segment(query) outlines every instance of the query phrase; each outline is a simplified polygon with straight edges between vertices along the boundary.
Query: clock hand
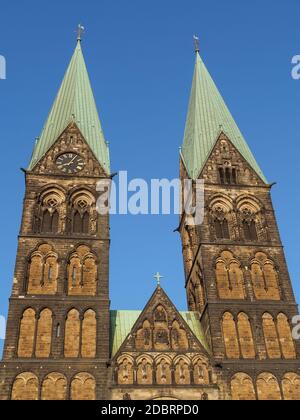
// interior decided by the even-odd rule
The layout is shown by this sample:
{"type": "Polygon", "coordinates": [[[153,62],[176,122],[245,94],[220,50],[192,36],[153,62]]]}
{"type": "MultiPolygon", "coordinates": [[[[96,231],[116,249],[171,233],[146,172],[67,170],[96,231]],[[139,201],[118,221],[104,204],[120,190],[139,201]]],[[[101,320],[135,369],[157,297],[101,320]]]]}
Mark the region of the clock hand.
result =
{"type": "Polygon", "coordinates": [[[68,166],[70,166],[75,160],[77,156],[76,156],[70,161],[72,162],[69,162],[68,166]]]}

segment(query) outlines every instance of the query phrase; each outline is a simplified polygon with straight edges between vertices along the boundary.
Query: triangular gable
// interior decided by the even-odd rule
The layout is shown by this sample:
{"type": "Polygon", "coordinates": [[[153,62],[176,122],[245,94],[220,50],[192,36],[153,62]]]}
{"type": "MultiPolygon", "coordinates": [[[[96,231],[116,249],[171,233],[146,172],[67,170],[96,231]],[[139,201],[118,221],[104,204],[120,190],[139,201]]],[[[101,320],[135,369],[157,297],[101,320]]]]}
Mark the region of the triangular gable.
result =
{"type": "MultiPolygon", "coordinates": [[[[204,163],[202,170],[199,177],[202,178],[207,166],[217,162],[218,159],[224,160],[224,156],[219,153],[217,155],[217,149],[221,147],[220,143],[225,140],[229,146],[229,150],[226,154],[230,155],[225,159],[231,162],[233,154],[236,153],[236,156],[233,163],[234,164],[238,162],[243,162],[244,168],[246,167],[252,175],[252,178],[255,179],[256,185],[265,185],[261,178],[244,157],[230,139],[224,132],[221,132],[212,147],[207,159],[204,163]]],[[[184,163],[185,166],[185,162],[184,163]]]]}
{"type": "MultiPolygon", "coordinates": [[[[145,308],[139,315],[137,312],[129,311],[137,319],[129,333],[117,352],[112,357],[117,358],[121,352],[159,352],[163,353],[172,352],[193,352],[202,353],[209,357],[209,348],[205,340],[205,337],[201,327],[200,320],[196,320],[198,314],[192,313],[184,313],[184,316],[181,315],[162,288],[158,287],[150,299],[145,308]]],[[[119,339],[123,334],[119,332],[119,339]]],[[[124,322],[128,324],[129,318],[124,322]]],[[[116,352],[116,346],[112,349],[116,352]]]]}

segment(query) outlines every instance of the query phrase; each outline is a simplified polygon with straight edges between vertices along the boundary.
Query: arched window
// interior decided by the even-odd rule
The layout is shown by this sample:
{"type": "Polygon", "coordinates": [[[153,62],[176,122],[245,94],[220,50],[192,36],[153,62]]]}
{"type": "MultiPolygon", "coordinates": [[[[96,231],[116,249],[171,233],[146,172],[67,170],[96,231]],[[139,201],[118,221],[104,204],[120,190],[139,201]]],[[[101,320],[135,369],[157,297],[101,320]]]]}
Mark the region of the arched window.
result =
{"type": "Polygon", "coordinates": [[[81,354],[83,358],[96,358],[96,350],[97,330],[97,326],[96,313],[92,310],[88,310],[84,315],[82,323],[82,347],[81,354]]]}
{"type": "Polygon", "coordinates": [[[226,219],[227,218],[221,218],[221,214],[220,216],[219,214],[220,218],[216,218],[214,224],[215,222],[215,227],[216,235],[217,239],[230,239],[229,229],[228,222],[226,219]]]}
{"type": "Polygon", "coordinates": [[[277,326],[278,334],[281,346],[283,357],[286,359],[296,359],[296,355],[295,346],[289,321],[286,315],[282,313],[278,315],[277,320],[277,326]]]}
{"type": "Polygon", "coordinates": [[[296,401],[300,401],[300,376],[294,373],[287,373],[284,377],[282,382],[282,386],[284,398],[284,400],[296,401]]]}
{"type": "Polygon", "coordinates": [[[67,396],[67,380],[63,374],[57,373],[51,373],[45,378],[42,385],[41,398],[44,401],[55,401],[66,400],[67,396]]]}
{"type": "Polygon", "coordinates": [[[245,208],[243,211],[242,216],[242,221],[244,236],[245,240],[250,241],[257,241],[258,239],[256,223],[255,216],[249,209],[245,208]]]}
{"type": "Polygon", "coordinates": [[[227,196],[218,194],[212,199],[209,206],[210,208],[210,223],[212,235],[214,238],[214,240],[229,240],[233,235],[232,226],[233,204],[231,199],[227,196]]]}
{"type": "Polygon", "coordinates": [[[188,350],[189,346],[189,343],[187,335],[185,331],[180,325],[178,321],[174,321],[172,325],[171,334],[171,345],[174,350],[188,350]]]}
{"type": "Polygon", "coordinates": [[[159,385],[171,385],[172,383],[172,377],[170,365],[170,360],[164,357],[157,359],[156,364],[157,368],[156,369],[156,383],[159,385]]]}
{"type": "Polygon", "coordinates": [[[38,247],[37,251],[33,252],[30,260],[28,273],[28,288],[27,293],[31,295],[43,295],[41,294],[49,295],[53,295],[57,293],[58,266],[58,256],[53,251],[51,246],[47,244],[43,244],[38,247]]]}
{"type": "Polygon", "coordinates": [[[261,242],[269,240],[269,237],[267,223],[264,213],[264,209],[262,203],[255,196],[243,194],[236,199],[236,204],[238,221],[241,233],[241,239],[247,242],[261,242]]]}
{"type": "Polygon", "coordinates": [[[134,381],[133,364],[133,359],[130,357],[126,357],[122,356],[118,361],[117,378],[117,383],[120,385],[133,385],[134,381]]]}
{"type": "Polygon", "coordinates": [[[91,375],[87,373],[80,373],[75,376],[71,383],[71,400],[79,401],[81,400],[92,401],[96,400],[96,383],[95,378],[91,375]]]}
{"type": "Polygon", "coordinates": [[[193,361],[193,369],[194,383],[197,385],[209,385],[210,383],[210,377],[208,365],[208,362],[200,358],[197,359],[193,361]]]}
{"type": "Polygon", "coordinates": [[[49,358],[51,352],[52,330],[52,310],[46,309],[41,312],[38,322],[37,326],[36,349],[36,358],[49,358]]]}
{"type": "Polygon", "coordinates": [[[251,401],[256,400],[256,397],[254,385],[252,380],[251,377],[243,373],[238,373],[232,378],[231,383],[231,388],[232,400],[239,401],[251,401]]]}
{"type": "Polygon", "coordinates": [[[224,251],[219,258],[216,263],[216,279],[218,292],[220,299],[245,299],[245,294],[244,277],[243,272],[241,268],[240,262],[236,259],[232,253],[228,251],[224,251]]]}
{"type": "Polygon", "coordinates": [[[219,180],[222,185],[237,185],[237,172],[236,168],[231,166],[230,163],[227,163],[227,164],[219,168],[219,180]]]}
{"type": "Polygon", "coordinates": [[[95,199],[92,194],[87,191],[78,191],[72,195],[70,202],[71,202],[71,232],[77,235],[87,235],[96,233],[96,221],[97,217],[95,217],[96,211],[95,203],[95,199]]]}
{"type": "Polygon", "coordinates": [[[137,381],[139,385],[152,385],[153,383],[153,362],[150,357],[146,356],[142,356],[138,359],[137,363],[138,367],[137,372],[137,381]]]}
{"type": "Polygon", "coordinates": [[[63,232],[65,227],[65,197],[64,193],[60,190],[55,188],[50,188],[42,193],[39,198],[37,209],[37,213],[35,224],[35,230],[37,233],[50,234],[55,234],[63,232]]]}
{"type": "Polygon", "coordinates": [[[273,300],[277,301],[281,300],[281,294],[278,282],[278,275],[275,266],[274,262],[270,260],[266,254],[260,252],[255,255],[255,259],[251,263],[251,272],[252,282],[256,299],[261,300],[273,300]]]}
{"type": "Polygon", "coordinates": [[[276,326],[273,317],[268,313],[267,313],[263,315],[263,329],[266,348],[268,357],[271,359],[281,359],[281,352],[277,331],[276,326]]]}
{"type": "Polygon", "coordinates": [[[80,295],[91,296],[95,296],[97,291],[97,278],[98,274],[96,258],[94,254],[91,251],[89,247],[85,246],[81,246],[77,248],[75,253],[71,255],[70,260],[68,266],[68,291],[69,295],[77,296],[80,295]]]}
{"type": "Polygon", "coordinates": [[[80,316],[78,310],[72,309],[68,314],[65,326],[65,335],[64,350],[64,354],[66,358],[78,358],[79,356],[80,343],[81,325],[80,316]]]}
{"type": "Polygon", "coordinates": [[[175,363],[175,381],[177,385],[189,385],[191,382],[191,378],[190,371],[191,373],[190,366],[190,361],[186,358],[179,358],[175,363]]]}
{"type": "Polygon", "coordinates": [[[256,354],[254,342],[252,329],[250,321],[248,317],[245,313],[240,313],[238,316],[237,326],[238,330],[239,340],[243,359],[255,359],[256,354]]]}
{"type": "Polygon", "coordinates": [[[34,344],[36,329],[36,311],[30,308],[25,310],[22,317],[20,324],[19,336],[18,351],[18,358],[32,358],[34,353],[34,344]]]}
{"type": "Polygon", "coordinates": [[[188,288],[188,300],[189,310],[194,312],[197,311],[197,303],[195,291],[194,285],[191,282],[188,288]]]}
{"type": "Polygon", "coordinates": [[[11,400],[19,400],[24,401],[28,400],[34,401],[38,400],[39,385],[37,376],[30,372],[26,372],[17,376],[13,384],[12,391],[11,400]]]}
{"type": "Polygon", "coordinates": [[[271,401],[282,400],[280,389],[278,382],[275,376],[269,373],[264,373],[260,375],[259,376],[257,380],[257,387],[258,399],[260,400],[267,401],[271,401]]]}
{"type": "Polygon", "coordinates": [[[79,212],[80,211],[76,211],[74,214],[73,219],[73,233],[79,233],[79,234],[83,233],[83,228],[82,217],[79,212]]]}
{"type": "Polygon", "coordinates": [[[235,321],[231,313],[225,313],[223,317],[222,326],[223,337],[225,348],[226,353],[226,357],[229,359],[238,359],[240,358],[240,354],[239,343],[235,321]]]}
{"type": "Polygon", "coordinates": [[[221,184],[224,185],[225,183],[225,172],[223,167],[220,167],[219,170],[219,179],[221,184]]]}

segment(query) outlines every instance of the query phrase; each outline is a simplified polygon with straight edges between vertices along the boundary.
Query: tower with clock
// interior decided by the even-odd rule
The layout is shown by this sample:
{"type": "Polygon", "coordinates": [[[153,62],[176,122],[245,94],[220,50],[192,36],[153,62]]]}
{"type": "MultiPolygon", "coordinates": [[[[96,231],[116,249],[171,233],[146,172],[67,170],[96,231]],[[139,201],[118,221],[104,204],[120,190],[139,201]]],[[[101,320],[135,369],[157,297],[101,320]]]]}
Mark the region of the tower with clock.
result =
{"type": "Polygon", "coordinates": [[[42,133],[35,146],[30,164],[25,174],[26,190],[13,287],[10,304],[4,353],[5,365],[1,366],[1,376],[5,376],[5,384],[0,393],[12,399],[104,399],[107,391],[107,362],[109,358],[109,307],[108,274],[110,241],[108,216],[99,216],[96,210],[97,193],[96,185],[100,179],[110,177],[109,150],[104,137],[82,51],[80,36],[75,51],[42,133]],[[31,377],[37,377],[44,385],[37,390],[31,377]],[[23,387],[21,392],[11,385],[14,381],[19,384],[33,384],[23,387]],[[18,371],[21,364],[22,372],[18,371]]]}

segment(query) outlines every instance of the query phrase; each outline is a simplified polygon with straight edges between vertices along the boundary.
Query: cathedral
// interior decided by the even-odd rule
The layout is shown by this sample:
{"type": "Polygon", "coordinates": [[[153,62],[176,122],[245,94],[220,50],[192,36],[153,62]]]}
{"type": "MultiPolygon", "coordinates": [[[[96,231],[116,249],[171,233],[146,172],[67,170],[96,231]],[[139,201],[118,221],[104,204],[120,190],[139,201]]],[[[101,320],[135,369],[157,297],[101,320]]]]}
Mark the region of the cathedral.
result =
{"type": "Polygon", "coordinates": [[[25,172],[26,189],[10,303],[3,359],[0,364],[0,400],[300,400],[300,344],[292,338],[292,320],[298,311],[271,198],[272,189],[232,116],[202,59],[197,45],[194,74],[186,125],[180,156],[180,180],[204,180],[205,196],[204,222],[199,226],[188,223],[188,214],[182,213],[178,229],[181,238],[185,276],[183,280],[187,298],[187,311],[180,313],[159,284],[143,310],[131,311],[110,310],[109,284],[110,218],[97,212],[97,182],[112,179],[109,150],[102,128],[84,58],[80,35],[73,56],[42,132],[35,145],[30,163],[25,172]]]}

